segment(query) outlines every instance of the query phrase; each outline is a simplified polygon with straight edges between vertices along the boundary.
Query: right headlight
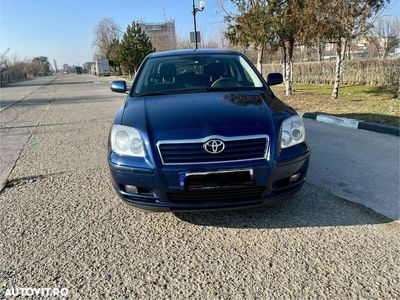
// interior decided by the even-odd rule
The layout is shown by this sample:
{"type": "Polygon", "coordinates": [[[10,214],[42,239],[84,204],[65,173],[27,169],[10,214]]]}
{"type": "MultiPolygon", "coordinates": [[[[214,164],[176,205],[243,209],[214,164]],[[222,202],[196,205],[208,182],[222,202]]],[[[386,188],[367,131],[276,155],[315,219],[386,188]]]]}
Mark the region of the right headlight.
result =
{"type": "Polygon", "coordinates": [[[111,147],[112,151],[120,155],[129,156],[141,157],[145,157],[145,152],[143,142],[140,134],[138,130],[132,127],[114,124],[111,131],[111,147]]]}
{"type": "Polygon", "coordinates": [[[283,121],[281,128],[281,148],[285,148],[290,147],[303,142],[305,141],[305,132],[304,125],[303,121],[301,117],[297,115],[295,115],[283,121]]]}

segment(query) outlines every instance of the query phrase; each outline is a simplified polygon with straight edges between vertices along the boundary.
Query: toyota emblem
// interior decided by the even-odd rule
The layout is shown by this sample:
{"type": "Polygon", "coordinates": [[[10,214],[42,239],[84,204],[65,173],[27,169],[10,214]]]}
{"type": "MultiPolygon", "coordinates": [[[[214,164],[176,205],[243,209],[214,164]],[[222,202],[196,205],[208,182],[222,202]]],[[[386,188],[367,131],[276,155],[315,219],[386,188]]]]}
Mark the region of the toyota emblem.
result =
{"type": "Polygon", "coordinates": [[[205,142],[203,146],[205,151],[212,154],[216,154],[220,153],[225,149],[225,145],[224,142],[218,139],[212,139],[205,142]]]}

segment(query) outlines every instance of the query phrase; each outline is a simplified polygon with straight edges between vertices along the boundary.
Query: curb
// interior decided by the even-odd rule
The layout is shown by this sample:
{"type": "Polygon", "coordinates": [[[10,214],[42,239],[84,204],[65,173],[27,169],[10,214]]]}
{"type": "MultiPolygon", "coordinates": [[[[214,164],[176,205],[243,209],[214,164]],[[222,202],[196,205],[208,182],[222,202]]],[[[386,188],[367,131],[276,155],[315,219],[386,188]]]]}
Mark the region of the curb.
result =
{"type": "Polygon", "coordinates": [[[376,123],[361,121],[354,119],[347,118],[321,114],[313,113],[303,113],[299,112],[299,115],[304,118],[311,119],[321,122],[328,123],[351,128],[360,129],[386,134],[397,136],[400,136],[400,127],[393,126],[380,124],[376,123]]]}

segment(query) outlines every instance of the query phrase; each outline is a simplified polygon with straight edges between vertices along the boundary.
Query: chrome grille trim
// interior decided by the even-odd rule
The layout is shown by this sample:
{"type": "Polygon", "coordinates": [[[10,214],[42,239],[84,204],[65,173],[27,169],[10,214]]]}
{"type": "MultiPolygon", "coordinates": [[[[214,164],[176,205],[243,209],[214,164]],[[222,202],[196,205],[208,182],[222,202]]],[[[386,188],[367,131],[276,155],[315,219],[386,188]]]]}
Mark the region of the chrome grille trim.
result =
{"type": "Polygon", "coordinates": [[[209,164],[228,163],[233,162],[250,161],[263,159],[269,161],[270,157],[269,136],[261,134],[262,135],[258,135],[236,136],[230,137],[215,135],[213,135],[198,139],[192,139],[170,140],[161,140],[156,143],[157,148],[159,156],[163,165],[180,165],[209,164]],[[169,145],[180,144],[203,143],[211,139],[219,139],[223,141],[235,141],[257,139],[266,139],[264,155],[258,158],[243,159],[235,160],[213,161],[203,162],[197,162],[175,163],[166,163],[164,162],[160,148],[160,145],[169,144],[169,145]]]}

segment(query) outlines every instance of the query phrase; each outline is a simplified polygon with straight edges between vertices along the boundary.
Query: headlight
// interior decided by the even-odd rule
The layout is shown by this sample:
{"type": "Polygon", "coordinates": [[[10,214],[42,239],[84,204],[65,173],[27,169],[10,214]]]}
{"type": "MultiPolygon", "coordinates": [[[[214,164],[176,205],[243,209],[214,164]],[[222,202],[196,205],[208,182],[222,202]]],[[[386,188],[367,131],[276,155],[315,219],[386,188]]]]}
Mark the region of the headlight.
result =
{"type": "Polygon", "coordinates": [[[113,125],[111,133],[111,147],[112,151],[120,155],[128,156],[143,157],[145,156],[145,153],[142,139],[138,130],[132,127],[125,126],[121,125],[113,125]]]}
{"type": "Polygon", "coordinates": [[[295,115],[283,121],[281,129],[281,148],[286,148],[301,143],[305,141],[305,132],[304,125],[303,121],[301,117],[297,115],[295,115]]]}

